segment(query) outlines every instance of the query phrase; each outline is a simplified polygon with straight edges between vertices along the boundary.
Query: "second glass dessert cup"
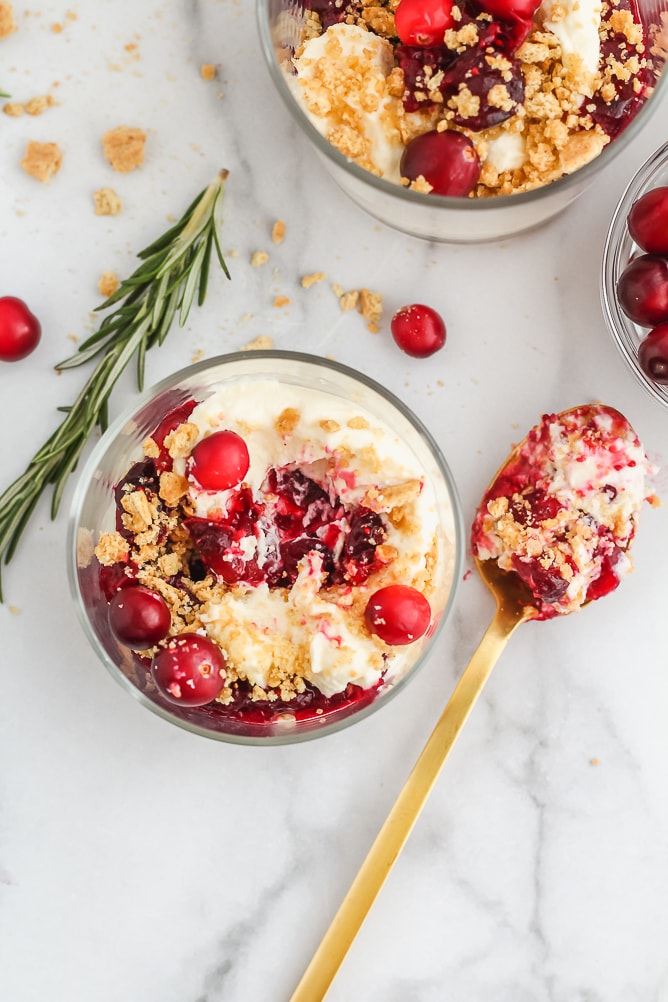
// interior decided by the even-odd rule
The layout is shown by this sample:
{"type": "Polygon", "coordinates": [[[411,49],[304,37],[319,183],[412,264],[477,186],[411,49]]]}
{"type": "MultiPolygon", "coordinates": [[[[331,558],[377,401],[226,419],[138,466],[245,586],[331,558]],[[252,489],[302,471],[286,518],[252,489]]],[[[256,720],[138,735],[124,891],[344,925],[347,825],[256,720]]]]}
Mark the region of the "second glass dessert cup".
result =
{"type": "Polygon", "coordinates": [[[257,0],[256,9],[261,43],[273,84],[293,119],[313,146],[325,168],[341,189],[361,208],[386,224],[411,235],[441,242],[470,243],[503,239],[538,226],[562,211],[584,192],[606,166],[630,144],[649,119],[667,85],[664,71],[668,30],[668,0],[637,0],[634,7],[647,36],[654,40],[647,55],[654,86],[641,108],[617,138],[610,142],[596,158],[573,173],[542,187],[530,191],[484,198],[449,197],[411,190],[372,174],[347,158],[318,131],[298,102],[287,80],[290,58],[300,42],[304,13],[310,6],[307,0],[257,0]]]}

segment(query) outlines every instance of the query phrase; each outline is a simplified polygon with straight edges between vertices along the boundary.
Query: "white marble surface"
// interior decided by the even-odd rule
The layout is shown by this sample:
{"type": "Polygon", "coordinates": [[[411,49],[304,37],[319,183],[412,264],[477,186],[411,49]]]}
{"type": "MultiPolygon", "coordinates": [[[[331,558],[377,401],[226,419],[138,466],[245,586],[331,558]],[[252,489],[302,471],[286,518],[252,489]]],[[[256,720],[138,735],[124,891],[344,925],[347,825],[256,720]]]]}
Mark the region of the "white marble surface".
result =
{"type": "MultiPolygon", "coordinates": [[[[666,138],[668,105],[573,208],[538,232],[484,247],[434,246],[393,232],[357,212],[324,173],[273,92],[261,58],[250,0],[90,0],[69,7],[45,0],[36,8],[15,4],[20,31],[0,44],[0,82],[18,101],[50,91],[58,101],[39,118],[2,119],[0,154],[1,293],[24,297],[44,323],[43,344],[26,362],[0,368],[1,487],[15,477],[57,422],[56,406],[67,403],[82,383],[80,370],[56,377],[51,367],[73,349],[70,337],[90,331],[101,271],[130,272],[134,253],[153,239],[222,165],[230,169],[223,238],[233,281],[215,280],[204,308],[147,361],[151,383],[192,358],[238,349],[256,334],[270,334],[278,347],[331,355],[387,383],[426,421],[441,445],[457,478],[467,523],[485,483],[510,445],[544,412],[600,398],[626,412],[654,459],[668,466],[668,415],[634,381],[609,339],[599,306],[599,267],[608,218],[631,173],[666,138]],[[395,308],[412,301],[429,302],[447,318],[447,348],[428,362],[410,361],[392,345],[386,324],[395,308]],[[318,269],[346,288],[366,286],[384,294],[385,323],[371,336],[358,314],[343,315],[327,283],[304,291],[298,278],[318,269]],[[121,123],[148,129],[146,166],[127,176],[114,175],[100,154],[101,133],[121,123]],[[48,187],[28,178],[17,165],[30,138],[62,144],[63,169],[48,187]],[[112,184],[125,202],[116,219],[93,215],[92,191],[112,184]],[[275,248],[269,230],[277,218],[286,220],[287,238],[275,248]],[[255,249],[269,250],[270,264],[254,270],[248,260],[255,249]],[[218,78],[207,84],[198,73],[201,62],[217,63],[218,78]],[[289,308],[274,308],[276,294],[292,298],[289,308]]],[[[65,579],[65,531],[72,484],[55,523],[41,505],[4,577],[5,603],[0,609],[2,684],[0,718],[0,999],[10,1002],[277,1002],[287,1000],[492,614],[492,601],[473,573],[462,583],[454,616],[424,671],[382,712],[344,732],[305,745],[263,749],[218,744],[175,729],[133,701],[94,659],[76,619],[65,579]]],[[[668,511],[645,508],[635,550],[636,571],[616,593],[566,621],[526,625],[514,636],[452,753],[418,824],[327,996],[334,1002],[660,1002],[668,1001],[668,696],[665,551],[668,511]]],[[[113,414],[133,398],[131,377],[114,393],[113,414]]]]}

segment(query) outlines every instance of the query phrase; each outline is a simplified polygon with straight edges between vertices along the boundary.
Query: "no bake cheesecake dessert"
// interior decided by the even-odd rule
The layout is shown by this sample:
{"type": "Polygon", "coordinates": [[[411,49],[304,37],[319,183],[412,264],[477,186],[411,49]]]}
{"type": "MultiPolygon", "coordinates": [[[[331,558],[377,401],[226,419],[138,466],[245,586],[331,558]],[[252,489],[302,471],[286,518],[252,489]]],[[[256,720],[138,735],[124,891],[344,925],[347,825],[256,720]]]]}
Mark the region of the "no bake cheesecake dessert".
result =
{"type": "Polygon", "coordinates": [[[143,455],[114,487],[116,526],[95,541],[100,585],[108,603],[109,626],[118,643],[131,652],[140,686],[172,705],[201,708],[198,712],[252,722],[320,716],[347,705],[372,702],[380,688],[391,686],[411,668],[434,629],[448,597],[443,567],[452,560],[452,542],[443,535],[443,503],[409,447],[388,425],[354,402],[319,389],[263,378],[239,380],[214,389],[203,400],[190,400],[168,413],[143,444],[143,455]]]}
{"type": "Polygon", "coordinates": [[[633,428],[617,410],[601,405],[582,406],[559,414],[544,415],[499,473],[485,494],[475,516],[471,537],[473,555],[480,561],[494,560],[502,570],[518,575],[531,591],[539,620],[574,611],[614,590],[632,567],[629,551],[643,502],[658,503],[648,491],[646,479],[653,469],[633,428]]]}
{"type": "Polygon", "coordinates": [[[537,188],[575,171],[595,158],[625,128],[651,92],[654,79],[651,58],[652,40],[647,38],[632,0],[439,0],[310,0],[303,16],[302,42],[284,65],[293,94],[315,127],[348,158],[381,178],[425,192],[474,197],[509,194],[537,188]]]}

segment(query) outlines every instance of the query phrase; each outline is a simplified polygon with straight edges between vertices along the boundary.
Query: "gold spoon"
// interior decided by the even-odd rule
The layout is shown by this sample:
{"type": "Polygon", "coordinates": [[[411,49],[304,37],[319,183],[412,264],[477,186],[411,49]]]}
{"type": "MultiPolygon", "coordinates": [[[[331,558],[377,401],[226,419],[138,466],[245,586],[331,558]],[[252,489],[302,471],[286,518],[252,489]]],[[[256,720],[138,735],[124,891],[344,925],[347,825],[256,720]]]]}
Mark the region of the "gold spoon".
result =
{"type": "MultiPolygon", "coordinates": [[[[496,599],[496,612],[478,647],[461,677],[405,784],[289,1002],[320,1002],[327,992],[354,939],[408,838],[447,757],[472,708],[513,632],[520,624],[540,616],[531,590],[517,575],[500,570],[496,561],[475,559],[476,569],[496,599]]],[[[584,424],[589,416],[604,410],[621,418],[618,413],[597,405],[573,408],[556,416],[558,420],[576,412],[582,415],[584,424]]],[[[518,456],[526,442],[526,437],[513,450],[492,479],[490,488],[518,456]]]]}

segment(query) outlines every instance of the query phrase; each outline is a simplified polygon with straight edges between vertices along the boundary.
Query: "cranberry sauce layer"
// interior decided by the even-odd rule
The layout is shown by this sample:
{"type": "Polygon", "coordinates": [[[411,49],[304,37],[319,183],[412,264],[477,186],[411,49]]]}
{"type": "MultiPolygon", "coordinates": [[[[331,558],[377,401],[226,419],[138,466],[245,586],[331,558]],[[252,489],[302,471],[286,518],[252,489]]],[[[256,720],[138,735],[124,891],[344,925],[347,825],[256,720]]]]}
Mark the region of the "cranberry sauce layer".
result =
{"type": "Polygon", "coordinates": [[[144,444],[144,455],[115,487],[116,525],[96,545],[100,585],[109,606],[109,628],[119,642],[133,651],[140,673],[136,683],[149,694],[183,708],[206,707],[206,714],[262,724],[288,712],[297,720],[372,701],[379,687],[401,676],[415,660],[435,620],[431,610],[440,545],[439,516],[433,493],[408,449],[391,430],[353,404],[320,391],[286,387],[274,381],[217,392],[201,404],[191,402],[168,414],[144,444]]]}
{"type": "Polygon", "coordinates": [[[613,590],[631,567],[628,551],[634,536],[638,514],[646,495],[645,479],[650,467],[635,432],[619,411],[599,405],[577,407],[557,415],[544,415],[503,467],[484,496],[475,517],[471,536],[473,553],[479,560],[496,559],[501,569],[519,575],[531,590],[540,620],[571,612],[613,590]]]}

